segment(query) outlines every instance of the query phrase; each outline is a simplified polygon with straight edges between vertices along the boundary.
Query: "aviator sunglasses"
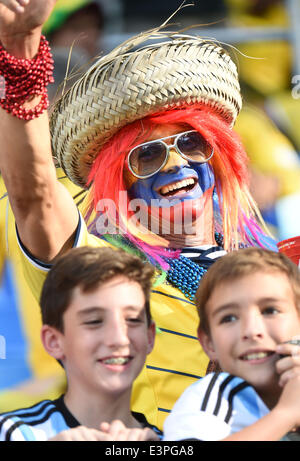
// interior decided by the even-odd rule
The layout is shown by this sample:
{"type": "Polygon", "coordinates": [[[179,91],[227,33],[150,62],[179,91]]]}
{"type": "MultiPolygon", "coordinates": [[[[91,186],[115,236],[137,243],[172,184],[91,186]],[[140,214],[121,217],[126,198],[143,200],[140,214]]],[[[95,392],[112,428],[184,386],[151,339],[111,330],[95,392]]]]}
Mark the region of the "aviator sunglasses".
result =
{"type": "Polygon", "coordinates": [[[196,163],[206,163],[212,158],[214,151],[212,146],[204,139],[202,135],[195,130],[191,130],[185,132],[147,142],[141,144],[133,148],[129,153],[127,159],[128,168],[134,176],[140,179],[146,179],[158,173],[167,163],[170,153],[170,148],[175,148],[176,152],[188,161],[196,163]],[[175,138],[174,143],[172,144],[166,144],[164,140],[175,138]]]}

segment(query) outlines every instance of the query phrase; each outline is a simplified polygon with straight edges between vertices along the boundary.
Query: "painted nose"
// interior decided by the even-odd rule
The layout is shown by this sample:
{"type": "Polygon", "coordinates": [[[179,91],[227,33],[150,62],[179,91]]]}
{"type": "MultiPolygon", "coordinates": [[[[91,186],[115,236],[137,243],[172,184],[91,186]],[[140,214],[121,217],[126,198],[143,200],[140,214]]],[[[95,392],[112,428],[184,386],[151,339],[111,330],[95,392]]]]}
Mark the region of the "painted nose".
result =
{"type": "Polygon", "coordinates": [[[184,158],[173,148],[171,148],[169,154],[168,160],[166,164],[162,169],[161,171],[165,173],[173,173],[177,171],[182,167],[188,165],[188,161],[184,158]]]}

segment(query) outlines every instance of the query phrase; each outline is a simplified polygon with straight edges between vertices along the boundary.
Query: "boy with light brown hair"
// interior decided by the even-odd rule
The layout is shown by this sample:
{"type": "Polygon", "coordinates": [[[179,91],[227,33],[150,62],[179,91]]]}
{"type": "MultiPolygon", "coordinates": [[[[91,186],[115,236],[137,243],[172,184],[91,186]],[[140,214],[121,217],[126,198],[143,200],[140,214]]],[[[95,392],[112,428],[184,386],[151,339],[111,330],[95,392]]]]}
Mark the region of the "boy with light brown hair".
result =
{"type": "Polygon", "coordinates": [[[216,261],[204,277],[197,293],[196,303],[200,319],[198,330],[199,340],[210,359],[217,362],[222,372],[211,373],[188,388],[176,403],[164,426],[164,440],[196,439],[201,440],[245,440],[266,441],[298,438],[297,429],[300,424],[300,347],[297,343],[300,338],[300,273],[295,265],[283,254],[255,248],[250,248],[230,253],[216,261]]]}
{"type": "Polygon", "coordinates": [[[42,326],[41,337],[44,347],[48,353],[62,364],[66,373],[67,387],[65,394],[55,400],[43,400],[32,407],[16,410],[0,416],[0,441],[107,441],[114,440],[131,441],[158,440],[158,432],[154,426],[150,425],[143,414],[130,411],[130,403],[133,382],[142,370],[147,355],[153,349],[155,334],[155,325],[151,317],[149,299],[154,273],[153,268],[137,257],[120,250],[104,248],[81,247],[70,251],[56,261],[49,272],[44,285],[41,297],[42,326]]]}

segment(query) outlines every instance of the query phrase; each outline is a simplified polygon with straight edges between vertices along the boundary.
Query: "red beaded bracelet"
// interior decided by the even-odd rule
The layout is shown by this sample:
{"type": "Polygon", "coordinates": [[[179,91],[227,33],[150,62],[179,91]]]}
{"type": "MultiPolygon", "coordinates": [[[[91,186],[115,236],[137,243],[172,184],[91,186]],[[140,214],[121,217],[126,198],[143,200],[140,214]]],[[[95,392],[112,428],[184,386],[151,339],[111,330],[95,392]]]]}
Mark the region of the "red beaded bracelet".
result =
{"type": "Polygon", "coordinates": [[[53,61],[49,45],[44,36],[41,36],[41,40],[38,52],[35,58],[31,59],[21,59],[11,56],[0,44],[0,77],[2,76],[0,84],[0,106],[9,113],[23,120],[31,120],[37,117],[45,111],[49,106],[49,102],[46,88],[48,84],[54,82],[53,75],[53,61]],[[41,96],[40,102],[32,109],[25,109],[22,105],[35,96],[41,96]]]}

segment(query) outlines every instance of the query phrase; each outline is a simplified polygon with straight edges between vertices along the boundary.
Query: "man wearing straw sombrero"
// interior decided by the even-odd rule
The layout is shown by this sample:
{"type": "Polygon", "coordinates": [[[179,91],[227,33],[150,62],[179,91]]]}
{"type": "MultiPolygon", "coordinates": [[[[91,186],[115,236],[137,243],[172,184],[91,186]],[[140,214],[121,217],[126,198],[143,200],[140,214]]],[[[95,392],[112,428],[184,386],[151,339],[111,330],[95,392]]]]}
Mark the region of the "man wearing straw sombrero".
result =
{"type": "Polygon", "coordinates": [[[257,222],[258,211],[249,193],[245,152],[232,127],[241,107],[241,98],[236,67],[229,55],[219,44],[195,36],[175,34],[158,28],[134,37],[94,63],[89,70],[57,103],[51,117],[49,134],[46,87],[51,78],[52,64],[49,48],[41,33],[42,26],[55,4],[55,0],[1,0],[0,19],[1,60],[0,69],[5,79],[5,98],[1,99],[1,168],[15,216],[25,275],[37,298],[48,270],[55,257],[70,248],[85,245],[122,247],[156,266],[157,277],[154,284],[151,302],[152,314],[157,326],[156,345],[134,387],[132,408],[145,414],[149,422],[161,428],[164,419],[183,390],[207,371],[209,360],[198,344],[196,335],[197,315],[193,299],[202,276],[217,256],[246,245],[273,246],[257,222]],[[79,213],[69,193],[57,180],[51,151],[72,182],[88,190],[84,211],[79,213]]]}

